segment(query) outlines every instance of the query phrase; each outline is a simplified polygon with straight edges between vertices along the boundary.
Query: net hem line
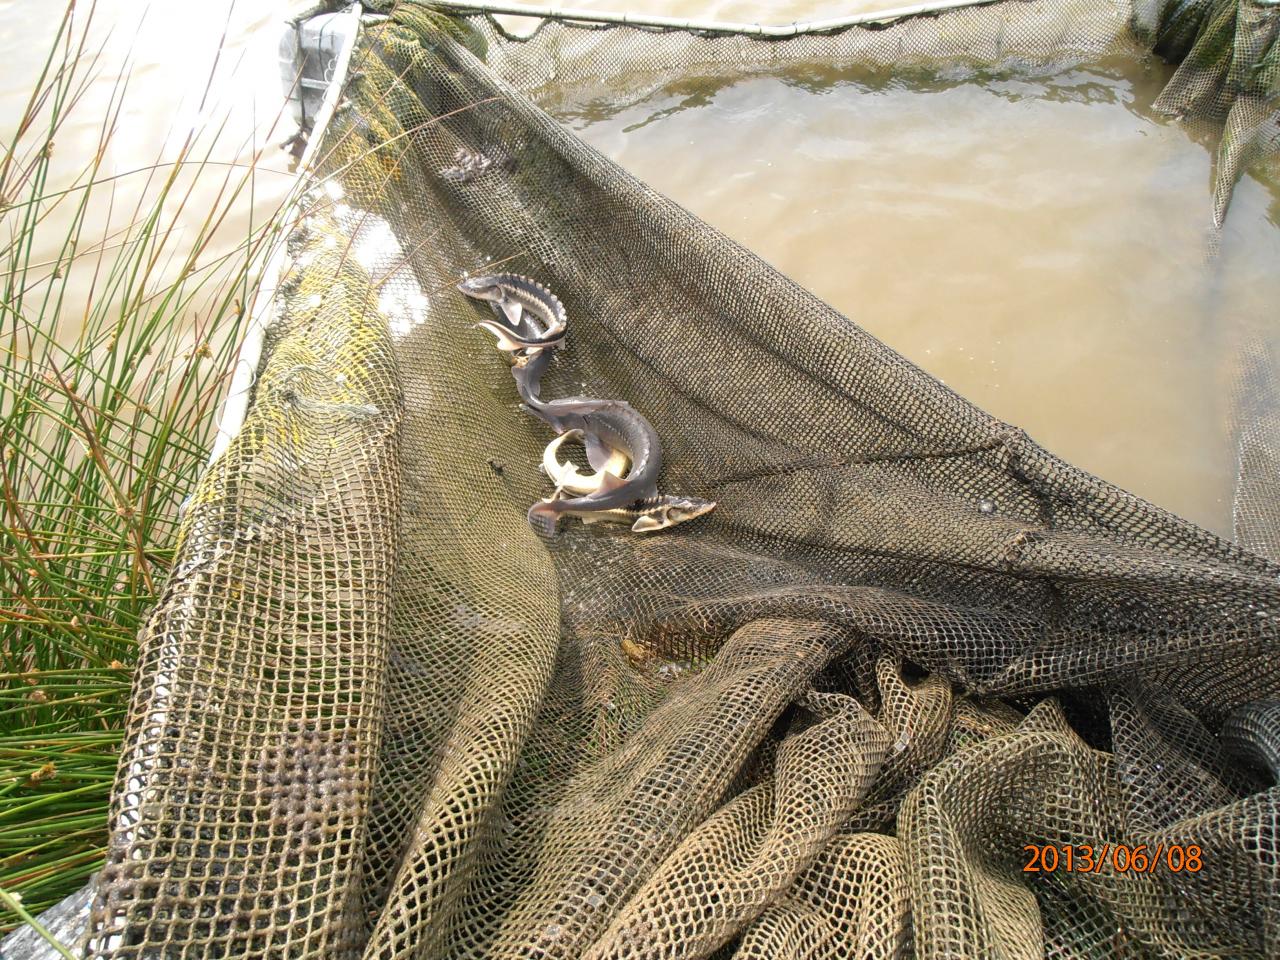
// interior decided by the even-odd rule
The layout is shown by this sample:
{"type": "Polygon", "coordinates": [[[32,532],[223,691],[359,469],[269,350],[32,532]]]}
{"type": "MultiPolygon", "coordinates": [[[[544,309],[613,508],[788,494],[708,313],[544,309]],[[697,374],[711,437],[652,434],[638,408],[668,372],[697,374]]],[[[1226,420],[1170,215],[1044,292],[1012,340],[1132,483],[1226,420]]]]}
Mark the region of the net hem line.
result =
{"type": "MultiPolygon", "coordinates": [[[[943,13],[958,9],[988,6],[1003,0],[940,0],[936,2],[915,4],[843,17],[779,24],[769,24],[639,15],[574,8],[555,8],[482,0],[433,0],[433,6],[453,15],[520,16],[575,25],[625,26],[670,31],[750,36],[766,39],[785,39],[799,36],[841,32],[854,27],[887,24],[916,17],[943,13]]],[[[386,14],[374,12],[365,15],[365,21],[386,19],[386,14]]],[[[509,39],[530,40],[532,35],[509,39]]],[[[1037,0],[1016,0],[1023,3],[1033,3],[1037,0]]]]}

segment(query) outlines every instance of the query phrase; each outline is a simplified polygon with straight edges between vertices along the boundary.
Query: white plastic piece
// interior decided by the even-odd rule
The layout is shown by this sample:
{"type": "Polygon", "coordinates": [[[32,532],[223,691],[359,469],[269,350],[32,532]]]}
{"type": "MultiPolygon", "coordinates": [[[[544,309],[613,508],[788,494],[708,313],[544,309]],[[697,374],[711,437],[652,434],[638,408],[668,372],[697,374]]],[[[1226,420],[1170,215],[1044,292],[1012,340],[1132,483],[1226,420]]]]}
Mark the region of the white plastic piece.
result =
{"type": "Polygon", "coordinates": [[[295,121],[301,130],[309,131],[318,118],[344,52],[358,29],[359,19],[350,17],[350,10],[338,13],[322,14],[292,24],[282,33],[279,48],[281,81],[295,121]]]}

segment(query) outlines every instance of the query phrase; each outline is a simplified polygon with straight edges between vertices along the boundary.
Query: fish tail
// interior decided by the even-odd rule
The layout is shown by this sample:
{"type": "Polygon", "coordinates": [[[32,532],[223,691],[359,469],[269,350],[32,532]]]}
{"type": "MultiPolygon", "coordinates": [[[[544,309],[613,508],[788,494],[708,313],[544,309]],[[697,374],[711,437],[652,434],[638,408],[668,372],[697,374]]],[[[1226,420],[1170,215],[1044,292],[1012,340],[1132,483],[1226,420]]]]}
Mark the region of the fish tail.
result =
{"type": "Polygon", "coordinates": [[[545,500],[540,500],[531,506],[527,514],[528,521],[535,530],[547,536],[555,536],[559,518],[560,512],[552,506],[550,502],[545,500]]]}

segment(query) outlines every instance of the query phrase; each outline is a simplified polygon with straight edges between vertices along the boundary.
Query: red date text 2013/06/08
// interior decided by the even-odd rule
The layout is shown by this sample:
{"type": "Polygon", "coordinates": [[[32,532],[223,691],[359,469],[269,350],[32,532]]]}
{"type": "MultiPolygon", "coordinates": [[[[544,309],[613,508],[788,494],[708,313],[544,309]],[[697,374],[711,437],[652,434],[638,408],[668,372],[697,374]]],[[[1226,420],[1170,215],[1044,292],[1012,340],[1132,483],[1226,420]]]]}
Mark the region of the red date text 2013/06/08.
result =
{"type": "Polygon", "coordinates": [[[1185,872],[1198,873],[1204,866],[1202,849],[1196,845],[1128,845],[1122,844],[1080,845],[1030,845],[1022,847],[1028,858],[1023,867],[1023,873],[1050,873],[1058,871],[1099,873],[1108,870],[1120,873],[1141,873],[1150,874],[1162,869],[1175,873],[1185,872]]]}

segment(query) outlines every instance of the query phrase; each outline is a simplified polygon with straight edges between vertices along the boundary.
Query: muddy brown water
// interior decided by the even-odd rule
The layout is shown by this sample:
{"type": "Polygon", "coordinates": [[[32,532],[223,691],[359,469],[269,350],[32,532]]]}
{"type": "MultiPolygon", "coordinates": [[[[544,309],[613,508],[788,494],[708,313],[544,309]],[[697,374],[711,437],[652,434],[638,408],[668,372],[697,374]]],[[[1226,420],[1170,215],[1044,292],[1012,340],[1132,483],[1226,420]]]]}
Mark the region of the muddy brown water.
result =
{"type": "Polygon", "coordinates": [[[1158,60],[1116,58],[1056,71],[1026,69],[992,77],[909,82],[847,72],[822,80],[791,72],[704,83],[685,77],[638,99],[622,91],[557,91],[546,105],[593,145],[777,267],[957,391],[1079,466],[1215,531],[1229,534],[1235,462],[1226,386],[1240,341],[1254,329],[1267,327],[1280,293],[1280,245],[1270,188],[1250,178],[1240,183],[1217,258],[1207,256],[1212,146],[1153,113],[1149,106],[1172,71],[1158,60]]]}

